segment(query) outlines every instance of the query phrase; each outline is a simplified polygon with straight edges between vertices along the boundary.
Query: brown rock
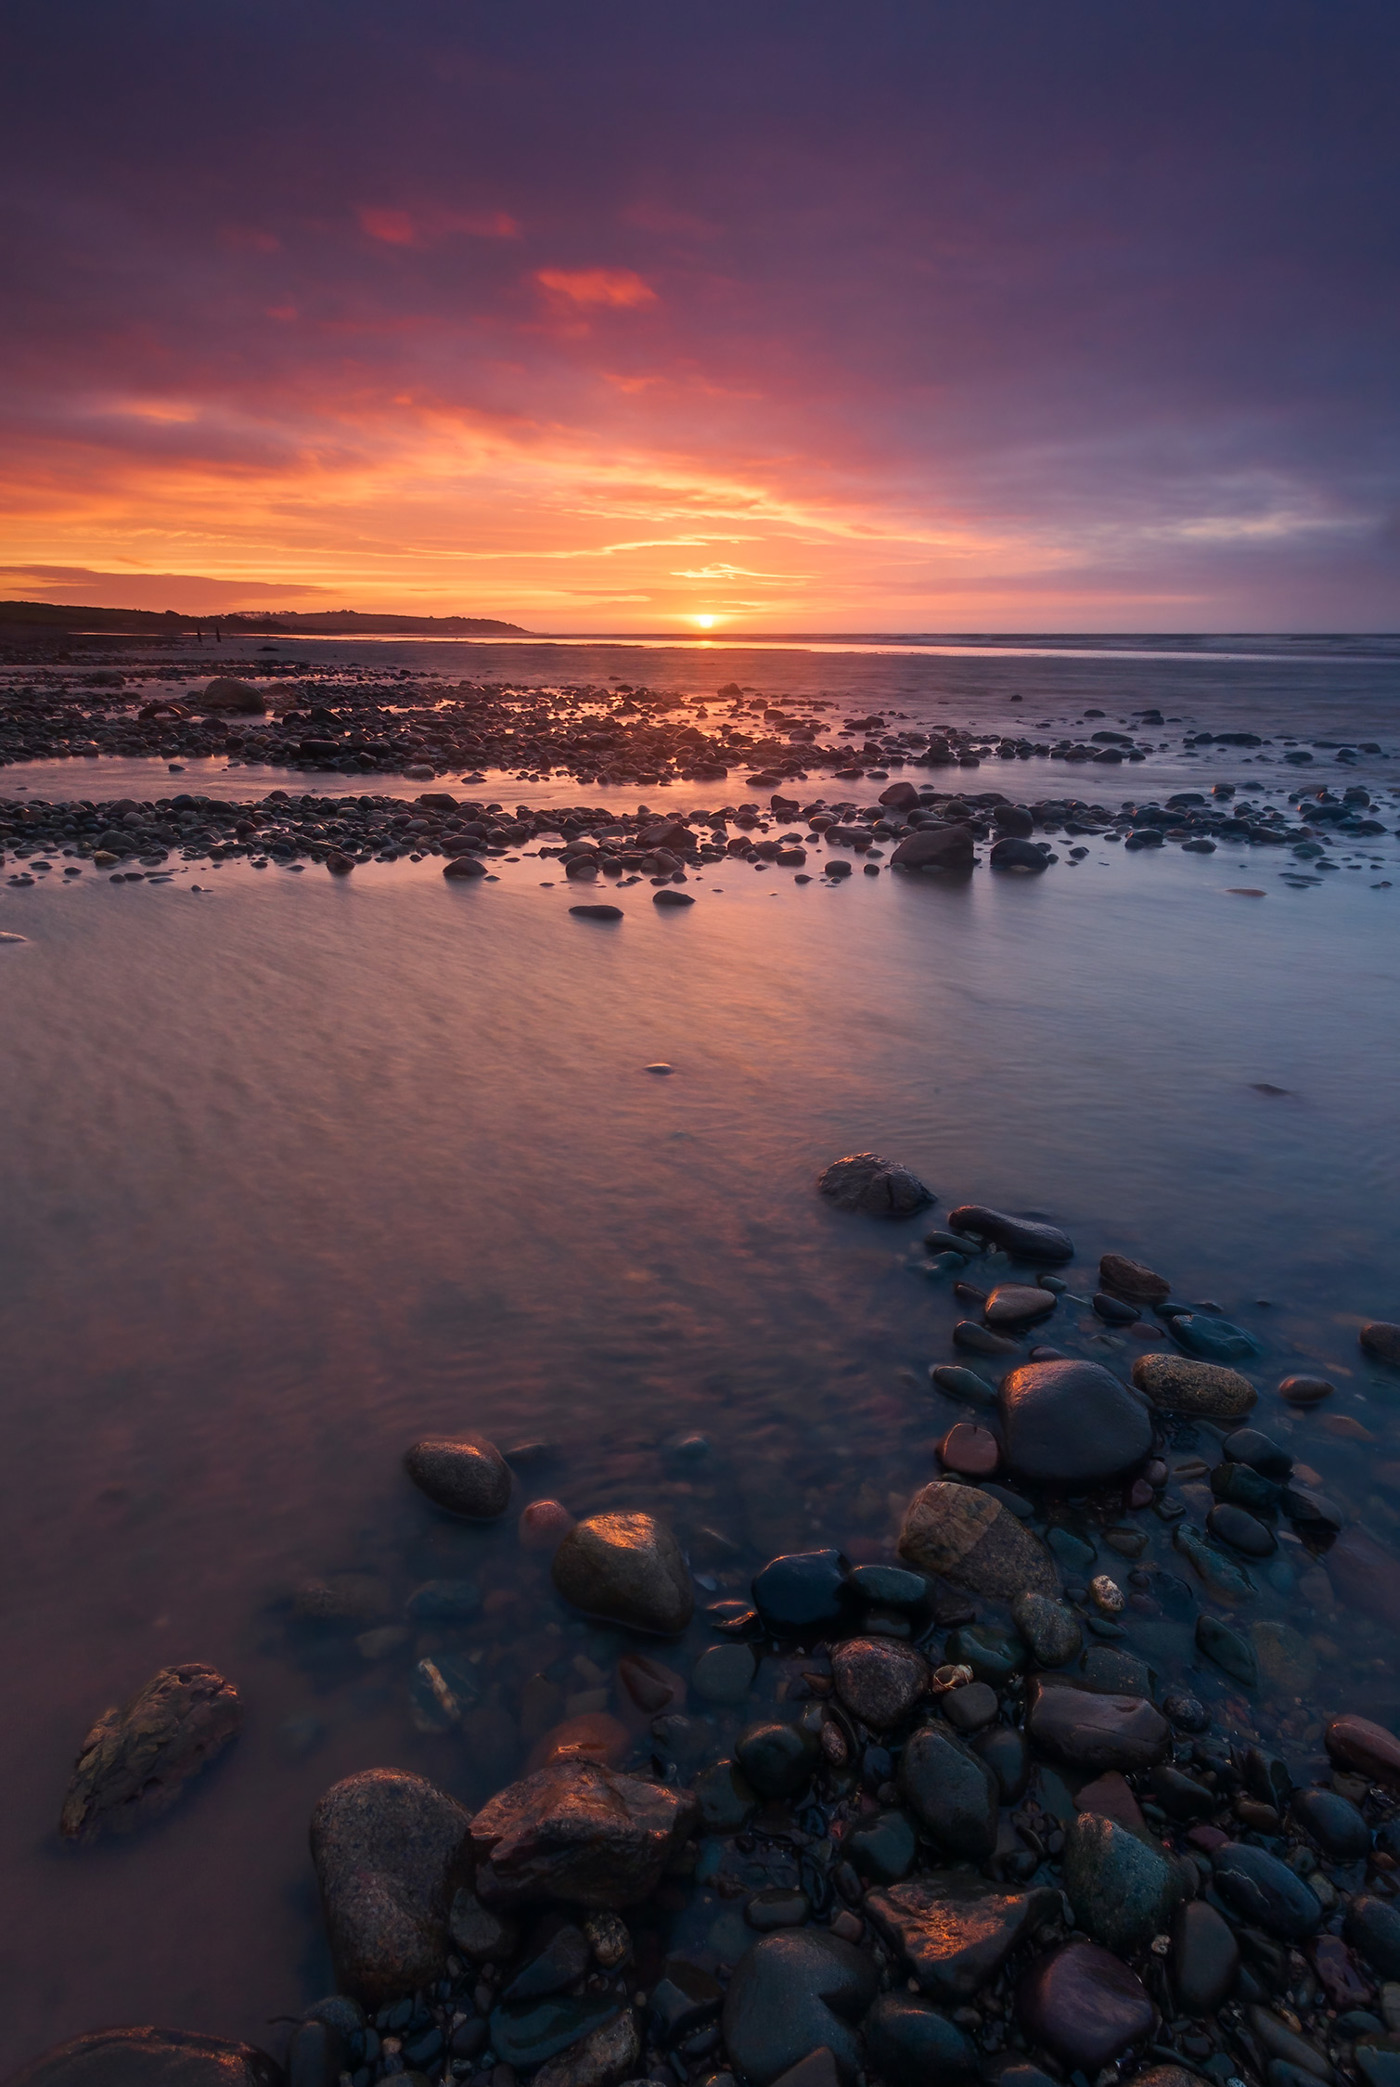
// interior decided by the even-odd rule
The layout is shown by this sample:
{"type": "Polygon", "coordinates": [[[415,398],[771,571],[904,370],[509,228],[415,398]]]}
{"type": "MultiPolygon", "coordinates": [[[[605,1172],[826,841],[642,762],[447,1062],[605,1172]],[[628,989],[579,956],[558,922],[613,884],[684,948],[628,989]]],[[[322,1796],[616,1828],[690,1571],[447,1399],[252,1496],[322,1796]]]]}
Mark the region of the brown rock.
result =
{"type": "Polygon", "coordinates": [[[551,1727],[534,1743],[527,1760],[527,1773],[532,1773],[559,1761],[587,1760],[609,1767],[620,1765],[631,1749],[632,1735],[621,1721],[607,1712],[582,1712],[551,1727]]]}
{"type": "Polygon", "coordinates": [[[85,1737],[59,1818],[63,1838],[89,1843],[105,1831],[128,1832],[168,1809],[191,1778],[220,1754],[239,1729],[243,1710],[235,1687],[210,1666],[193,1662],[162,1669],[122,1707],[107,1710],[85,1737]]]}
{"type": "Polygon", "coordinates": [[[143,2026],[101,2030],[85,2034],[37,2058],[9,2079],[8,2087],[281,2087],[282,2070],[266,2053],[254,2047],[194,2033],[143,2026]]]}
{"type": "Polygon", "coordinates": [[[829,1165],[818,1178],[819,1191],[840,1209],[881,1217],[906,1218],[935,1201],[931,1191],[909,1170],[874,1153],[861,1153],[840,1158],[829,1165]]]}
{"type": "Polygon", "coordinates": [[[1370,1720],[1349,1713],[1331,1718],[1326,1728],[1324,1741],[1329,1757],[1342,1768],[1360,1775],[1391,1790],[1400,1791],[1400,1740],[1386,1728],[1370,1720]]]}
{"type": "Polygon", "coordinates": [[[1076,1941],[1065,1944],[1034,1962],[1019,1983],[1015,2005],[1023,2027],[1034,2040],[1042,2042],[1068,2065],[1093,2076],[1148,2034],[1156,2013],[1144,1986],[1130,1969],[1107,1950],[1091,1942],[1076,1941]]]}
{"type": "Polygon", "coordinates": [[[509,1500],[511,1481],[510,1469],[494,1445],[481,1436],[468,1434],[453,1438],[427,1438],[413,1445],[404,1457],[405,1467],[411,1480],[434,1504],[450,1512],[472,1519],[493,1519],[504,1512],[509,1500]]]}
{"type": "Polygon", "coordinates": [[[432,1982],[444,1975],[449,1943],[449,1915],[455,1888],[470,1881],[470,1815],[453,1799],[418,1776],[392,1769],[373,1769],[334,1784],[318,1802],[311,1819],[310,1840],[337,1984],[372,2008],[432,1982]]]}
{"type": "Polygon", "coordinates": [[[207,711],[246,714],[264,714],[267,708],[265,696],[257,687],[245,681],[231,677],[216,677],[208,683],[202,694],[193,698],[194,706],[207,711]]]}
{"type": "Polygon", "coordinates": [[[615,2087],[635,2072],[643,2049],[636,2019],[630,2008],[623,2011],[579,2042],[547,2062],[533,2075],[533,2087],[615,2087]]]}
{"type": "Polygon", "coordinates": [[[955,1424],[938,1444],[938,1455],[945,1468],[966,1477],[985,1478],[995,1475],[1000,1459],[1000,1448],[996,1437],[990,1430],[975,1423],[963,1421],[955,1424]]]}
{"type": "Polygon", "coordinates": [[[1058,1593],[1058,1574],[1048,1553],[1005,1506],[977,1488],[944,1481],[926,1485],[909,1506],[899,1542],[899,1554],[912,1565],[945,1578],[957,1586],[1007,1601],[1024,1590],[1050,1595],[1058,1593]]]}
{"type": "Polygon", "coordinates": [[[502,1790],[478,1813],[472,1827],[472,1844],[478,1859],[477,1892],[486,1905],[511,1906],[550,1896],[616,1911],[651,1895],[667,1862],[698,1823],[698,1810],[691,1796],[639,1778],[617,1774],[595,1763],[576,1761],[552,1765],[502,1790]]]}
{"type": "Polygon", "coordinates": [[[886,1730],[904,1721],[927,1691],[930,1670],[924,1658],[908,1644],[882,1637],[849,1640],[832,1649],[831,1666],[836,1692],[843,1705],[872,1730],[886,1730]]]}
{"type": "Polygon", "coordinates": [[[1369,1322],[1360,1327],[1359,1342],[1363,1351],[1371,1358],[1400,1368],[1400,1324],[1385,1322],[1369,1322]]]}
{"type": "Polygon", "coordinates": [[[1245,1377],[1229,1368],[1168,1353],[1156,1353],[1138,1357],[1132,1368],[1133,1381],[1161,1410],[1201,1418],[1225,1420],[1238,1419],[1251,1410],[1257,1399],[1257,1392],[1245,1377]]]}
{"type": "Polygon", "coordinates": [[[563,1598],[585,1612],[646,1631],[669,1635],[683,1631],[693,1614],[693,1592],[688,1569],[673,1532],[648,1514],[609,1513],[583,1519],[560,1540],[550,1567],[554,1585],[563,1598]]]}
{"type": "Polygon", "coordinates": [[[1146,1832],[1146,1821],[1131,1787],[1120,1772],[1113,1770],[1082,1786],[1074,1799],[1075,1811],[1093,1813],[1107,1818],[1138,1833],[1146,1832]]]}
{"type": "Polygon", "coordinates": [[[1332,1395],[1335,1388],[1328,1380],[1306,1375],[1294,1375],[1281,1380],[1278,1389],[1279,1396],[1288,1403],[1303,1407],[1311,1406],[1321,1402],[1332,1395]]]}
{"type": "Polygon", "coordinates": [[[1072,1766],[1098,1770],[1111,1768],[1130,1771],[1154,1765],[1164,1757],[1170,1743],[1170,1728],[1166,1720],[1146,1698],[1099,1693],[1068,1684],[1033,1678],[1028,1686],[1027,1729],[1034,1743],[1052,1758],[1072,1766]]]}
{"type": "Polygon", "coordinates": [[[1122,1255],[1107,1253],[1101,1257],[1099,1266],[1100,1284],[1104,1290],[1131,1303],[1152,1305],[1167,1300],[1171,1291],[1171,1282],[1146,1266],[1122,1255]]]}
{"type": "Polygon", "coordinates": [[[946,2006],[962,2005],[994,1978],[1013,1949],[1038,1924],[1056,1913],[1058,1895],[1047,1887],[1013,1895],[1002,1894],[971,1871],[953,1870],[924,1874],[868,1895],[864,1908],[881,1933],[903,1953],[921,1989],[946,2006]]]}
{"type": "Polygon", "coordinates": [[[984,1310],[985,1323],[993,1327],[1016,1327],[1030,1324],[1047,1316],[1054,1311],[1057,1301],[1055,1295],[1034,1285],[1008,1283],[997,1285],[987,1298],[984,1310]]]}

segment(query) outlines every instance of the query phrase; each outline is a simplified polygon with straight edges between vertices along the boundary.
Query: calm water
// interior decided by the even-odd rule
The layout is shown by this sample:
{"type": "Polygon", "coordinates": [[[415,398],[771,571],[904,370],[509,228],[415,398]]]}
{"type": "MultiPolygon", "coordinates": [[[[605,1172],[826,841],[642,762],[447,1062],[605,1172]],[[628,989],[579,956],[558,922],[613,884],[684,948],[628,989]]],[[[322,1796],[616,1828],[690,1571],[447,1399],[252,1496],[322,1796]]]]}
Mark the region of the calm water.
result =
{"type": "MultiPolygon", "coordinates": [[[[933,1472],[931,1444],[961,1408],[927,1386],[962,1309],[918,1248],[924,1223],[885,1228],[827,1212],[811,1184],[831,1156],[874,1147],[913,1165],[947,1207],[968,1198],[1050,1215],[1077,1239],[1076,1296],[1106,1247],[1143,1257],[1264,1340],[1259,1416],[1377,1538],[1396,1547],[1400,1387],[1358,1356],[1360,1320],[1399,1317],[1397,845],[1383,837],[1384,870],[1338,870],[1306,890],[1280,882],[1278,852],[1129,855],[1106,845],[1038,880],[861,878],[833,891],[740,866],[695,881],[696,907],[660,916],[639,884],[617,929],[570,919],[571,890],[527,858],[489,885],[447,885],[437,864],[376,866],[348,880],[231,865],[155,887],[84,878],[0,894],[0,993],[6,1107],[0,1121],[6,1677],[0,1858],[16,1908],[1,1946],[11,2062],[97,2022],[152,2019],[257,2038],[326,1983],[304,1845],[309,1806],[330,1780],[381,1760],[421,1769],[473,1801],[519,1767],[535,1734],[520,1688],[544,1672],[555,1716],[610,1691],[619,1638],[570,1622],[507,1522],[486,1533],[438,1523],[402,1481],[397,1459],[417,1434],[465,1427],[557,1447],[519,1486],[584,1512],[613,1503],[660,1508],[686,1533],[711,1525],[740,1548],[706,1575],[728,1594],[773,1550],[830,1539],[885,1556],[899,1507],[933,1472]],[[236,1678],[248,1707],[241,1741],[164,1822],[135,1841],[64,1853],[53,1830],[74,1749],[95,1714],[170,1659],[198,1657],[236,1678]],[[407,1713],[410,1651],[368,1663],[349,1640],[302,1639],[277,1604],[297,1580],[347,1568],[382,1575],[394,1606],[424,1577],[472,1573],[488,1596],[460,1649],[479,1653],[480,1701],[467,1737],[419,1734],[407,1713]],[[1268,1389],[1288,1369],[1322,1369],[1339,1387],[1331,1407],[1293,1422],[1268,1389]],[[711,1445],[697,1464],[672,1453],[692,1429],[711,1445]]],[[[1262,1580],[1254,1614],[1305,1630],[1318,1675],[1292,1731],[1343,1702],[1394,1718],[1400,1687],[1374,1623],[1317,1587],[1262,1580]]],[[[1342,724],[1313,689],[1317,736],[1361,736],[1360,709],[1396,716],[1394,665],[1368,663],[1342,724]]],[[[1126,1367],[1139,1350],[1069,1303],[1047,1337],[1126,1367]]],[[[1141,662],[1118,708],[1181,704],[1162,677],[1224,675],[1218,662],[1141,662]]],[[[1037,719],[1086,700],[1077,678],[1121,663],[1034,662],[1037,719]]],[[[1172,1672],[1190,1631],[1166,1621],[1131,1642],[1172,1672]]],[[[828,657],[819,670],[835,688],[912,666],[828,657]]],[[[1212,688],[1197,717],[1228,729],[1260,698],[1212,688]]],[[[1191,1576],[1150,1514],[1148,1562],[1191,1576]]],[[[1025,795],[1072,788],[1060,764],[1043,781],[1015,765],[1025,795]]],[[[685,1674],[705,1631],[663,1656],[685,1674]]]]}

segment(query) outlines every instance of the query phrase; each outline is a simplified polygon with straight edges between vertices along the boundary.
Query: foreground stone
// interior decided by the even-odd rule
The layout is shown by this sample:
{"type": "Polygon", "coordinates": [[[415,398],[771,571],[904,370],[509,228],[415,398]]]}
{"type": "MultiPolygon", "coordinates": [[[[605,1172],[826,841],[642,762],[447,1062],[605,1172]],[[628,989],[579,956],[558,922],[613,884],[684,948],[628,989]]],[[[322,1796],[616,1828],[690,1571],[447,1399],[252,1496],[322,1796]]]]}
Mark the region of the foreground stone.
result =
{"type": "Polygon", "coordinates": [[[1400,1791],[1400,1740],[1386,1728],[1370,1720],[1349,1713],[1330,1719],[1325,1732],[1325,1745],[1330,1758],[1341,1767],[1363,1775],[1391,1790],[1400,1791]]]}
{"type": "Polygon", "coordinates": [[[769,2087],[802,2059],[824,2047],[830,2051],[840,2078],[849,2083],[862,2068],[862,2046],[852,2022],[867,2010],[879,1985],[874,1961],[851,1944],[820,1930],[802,1929],[767,1935],[744,1954],[731,1978],[723,2009],[723,2035],[731,2061],[752,2087],[769,2087]]]}
{"type": "Polygon", "coordinates": [[[1152,1421],[1145,1404],[1103,1366],[1085,1360],[1030,1362],[1009,1372],[1001,1386],[998,1399],[1006,1458],[1013,1471],[1036,1484],[1077,1488],[1100,1484],[1129,1472],[1145,1458],[1152,1447],[1152,1421]]]}
{"type": "Polygon", "coordinates": [[[878,1997],[863,2027],[869,2055],[879,2077],[898,2087],[926,2087],[935,2081],[944,2087],[976,2076],[977,2052],[968,2035],[935,2007],[907,1993],[891,1992],[878,1997]]]}
{"type": "Polygon", "coordinates": [[[1131,1954],[1165,1929],[1184,1891],[1181,1877],[1175,1866],[1125,1826],[1087,1809],[1067,1829],[1064,1853],[1065,1888],[1079,1922],[1098,1942],[1122,1955],[1131,1954]]]}
{"type": "Polygon", "coordinates": [[[1400,1368],[1400,1324],[1385,1322],[1369,1322],[1360,1327],[1359,1342],[1362,1349],[1369,1357],[1400,1368]]]}
{"type": "Polygon", "coordinates": [[[8,2080],[8,2087],[281,2087],[282,2069],[264,2052],[252,2046],[186,2032],[147,2027],[100,2030],[79,2037],[39,2057],[8,2080]]]}
{"type": "Polygon", "coordinates": [[[881,1933],[903,1953],[921,1989],[945,2005],[962,2005],[994,1979],[1013,1949],[1041,1923],[1055,1917],[1060,1902],[1056,1890],[1045,1886],[1022,1894],[1002,1894],[971,1871],[955,1870],[919,1876],[868,1895],[864,1908],[881,1933]]]}
{"type": "Polygon", "coordinates": [[[1068,2064],[1092,2076],[1111,2063],[1150,2031],[1155,2012],[1147,1991],[1129,1967],[1096,1943],[1071,1942],[1035,1961],[1022,1979],[1017,1994],[1017,2010],[1024,2029],[1068,2064]]]}
{"type": "Polygon", "coordinates": [[[1011,1603],[1012,1619],[1035,1659],[1042,1666],[1052,1668],[1062,1666],[1077,1657],[1082,1647],[1082,1630],[1076,1615],[1062,1603],[1040,1594],[1024,1592],[1014,1597],[1011,1603]]]}
{"type": "Polygon", "coordinates": [[[996,1778],[986,1762],[937,1720],[913,1733],[901,1755],[898,1776],[900,1791],[928,1833],[949,1856],[976,1862],[991,1856],[997,1841],[999,1791],[996,1778]]]}
{"type": "Polygon", "coordinates": [[[1009,1510],[987,1493],[970,1486],[943,1481],[926,1485],[909,1506],[899,1541],[899,1555],[918,1568],[942,1576],[957,1586],[1008,1601],[1024,1590],[1049,1596],[1058,1593],[1058,1576],[1050,1556],[1009,1510]]]}
{"type": "Polygon", "coordinates": [[[1101,1287],[1106,1291],[1134,1304],[1151,1305],[1165,1301],[1170,1295],[1171,1285],[1169,1280],[1142,1264],[1122,1255],[1107,1253],[1100,1258],[1099,1270],[1101,1287]]]}
{"type": "Polygon", "coordinates": [[[910,1646],[888,1638],[849,1640],[834,1648],[831,1657],[832,1675],[838,1697],[846,1708],[872,1730],[884,1730],[903,1722],[928,1689],[929,1670],[926,1660],[910,1646]]]}
{"type": "Polygon", "coordinates": [[[581,1760],[555,1762],[500,1792],[483,1807],[472,1824],[471,1837],[478,1864],[476,1892],[486,1906],[509,1907],[545,1898],[556,1898],[614,1911],[639,1902],[654,1892],[666,1865],[695,1827],[699,1813],[692,1795],[581,1760]]]}
{"type": "Polygon", "coordinates": [[[1067,1683],[1034,1680],[1029,1684],[1027,1729],[1033,1742],[1053,1759],[1071,1766],[1097,1770],[1116,1769],[1129,1772],[1155,1765],[1166,1753],[1171,1739],[1169,1723],[1148,1699],[1134,1696],[1099,1693],[1067,1683]]]}
{"type": "Polygon", "coordinates": [[[192,1662],[162,1669],[122,1707],[107,1710],[84,1739],[61,1812],[60,1833],[66,1839],[89,1843],[105,1831],[128,1832],[171,1807],[188,1781],[220,1754],[239,1729],[243,1712],[236,1688],[212,1667],[192,1662]]]}
{"type": "Polygon", "coordinates": [[[891,866],[907,870],[933,869],[959,871],[971,870],[975,861],[973,837],[968,827],[959,823],[942,826],[924,827],[909,835],[896,846],[890,858],[891,866]]]}
{"type": "Polygon", "coordinates": [[[311,1816],[311,1848],[338,1986],[372,2008],[442,1977],[450,1944],[449,1914],[455,1887],[470,1881],[470,1816],[456,1801],[420,1777],[394,1769],[374,1769],[343,1779],[324,1794],[311,1816]]]}
{"type": "Polygon", "coordinates": [[[472,1519],[493,1519],[504,1513],[510,1497],[511,1471],[493,1443],[483,1437],[469,1434],[453,1438],[427,1438],[413,1445],[405,1456],[405,1467],[411,1480],[435,1504],[450,1512],[472,1519]]]}
{"type": "Polygon", "coordinates": [[[644,1513],[612,1513],[585,1518],[565,1534],[554,1554],[551,1570],[554,1585],[563,1598],[587,1613],[653,1633],[669,1635],[683,1631],[692,1617],[694,1600],[689,1570],[674,1534],[663,1524],[644,1513]]]}
{"type": "Polygon", "coordinates": [[[1258,1399],[1254,1386],[1238,1372],[1221,1365],[1165,1353],[1156,1353],[1139,1357],[1132,1368],[1133,1382],[1162,1410],[1183,1415],[1216,1420],[1235,1420],[1250,1412],[1258,1399]]]}
{"type": "Polygon", "coordinates": [[[1068,1235],[1058,1228],[1042,1222],[1021,1218],[983,1206],[969,1204],[956,1207],[949,1215],[949,1225],[954,1232],[973,1235],[1017,1258],[1054,1264],[1071,1260],[1075,1251],[1068,1235]]]}
{"type": "Polygon", "coordinates": [[[837,1159],[817,1178],[819,1191],[838,1208],[879,1217],[902,1218],[912,1215],[936,1201],[932,1193],[911,1171],[874,1153],[861,1153],[837,1159]]]}

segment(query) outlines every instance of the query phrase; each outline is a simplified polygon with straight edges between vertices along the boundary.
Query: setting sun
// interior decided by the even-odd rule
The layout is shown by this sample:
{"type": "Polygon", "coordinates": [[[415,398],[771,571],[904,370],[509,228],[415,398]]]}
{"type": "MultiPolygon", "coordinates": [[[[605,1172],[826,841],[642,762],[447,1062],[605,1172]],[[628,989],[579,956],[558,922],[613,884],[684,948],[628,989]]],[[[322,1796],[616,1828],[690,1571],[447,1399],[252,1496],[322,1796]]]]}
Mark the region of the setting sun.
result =
{"type": "Polygon", "coordinates": [[[714,627],[719,620],[717,616],[710,614],[696,614],[690,618],[699,628],[708,630],[714,627]]]}

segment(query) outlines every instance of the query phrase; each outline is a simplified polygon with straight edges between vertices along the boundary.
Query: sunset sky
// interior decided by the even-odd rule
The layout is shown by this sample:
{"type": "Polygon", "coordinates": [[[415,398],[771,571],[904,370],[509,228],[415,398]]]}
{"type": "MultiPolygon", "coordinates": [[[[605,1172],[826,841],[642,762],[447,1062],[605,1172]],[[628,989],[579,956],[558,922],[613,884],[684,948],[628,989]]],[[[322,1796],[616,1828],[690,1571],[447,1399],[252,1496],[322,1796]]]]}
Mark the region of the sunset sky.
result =
{"type": "Polygon", "coordinates": [[[1400,628],[1400,9],[1387,0],[689,0],[185,0],[11,0],[0,19],[0,154],[5,159],[0,347],[0,595],[152,607],[352,607],[500,615],[539,630],[858,631],[1400,628]]]}

